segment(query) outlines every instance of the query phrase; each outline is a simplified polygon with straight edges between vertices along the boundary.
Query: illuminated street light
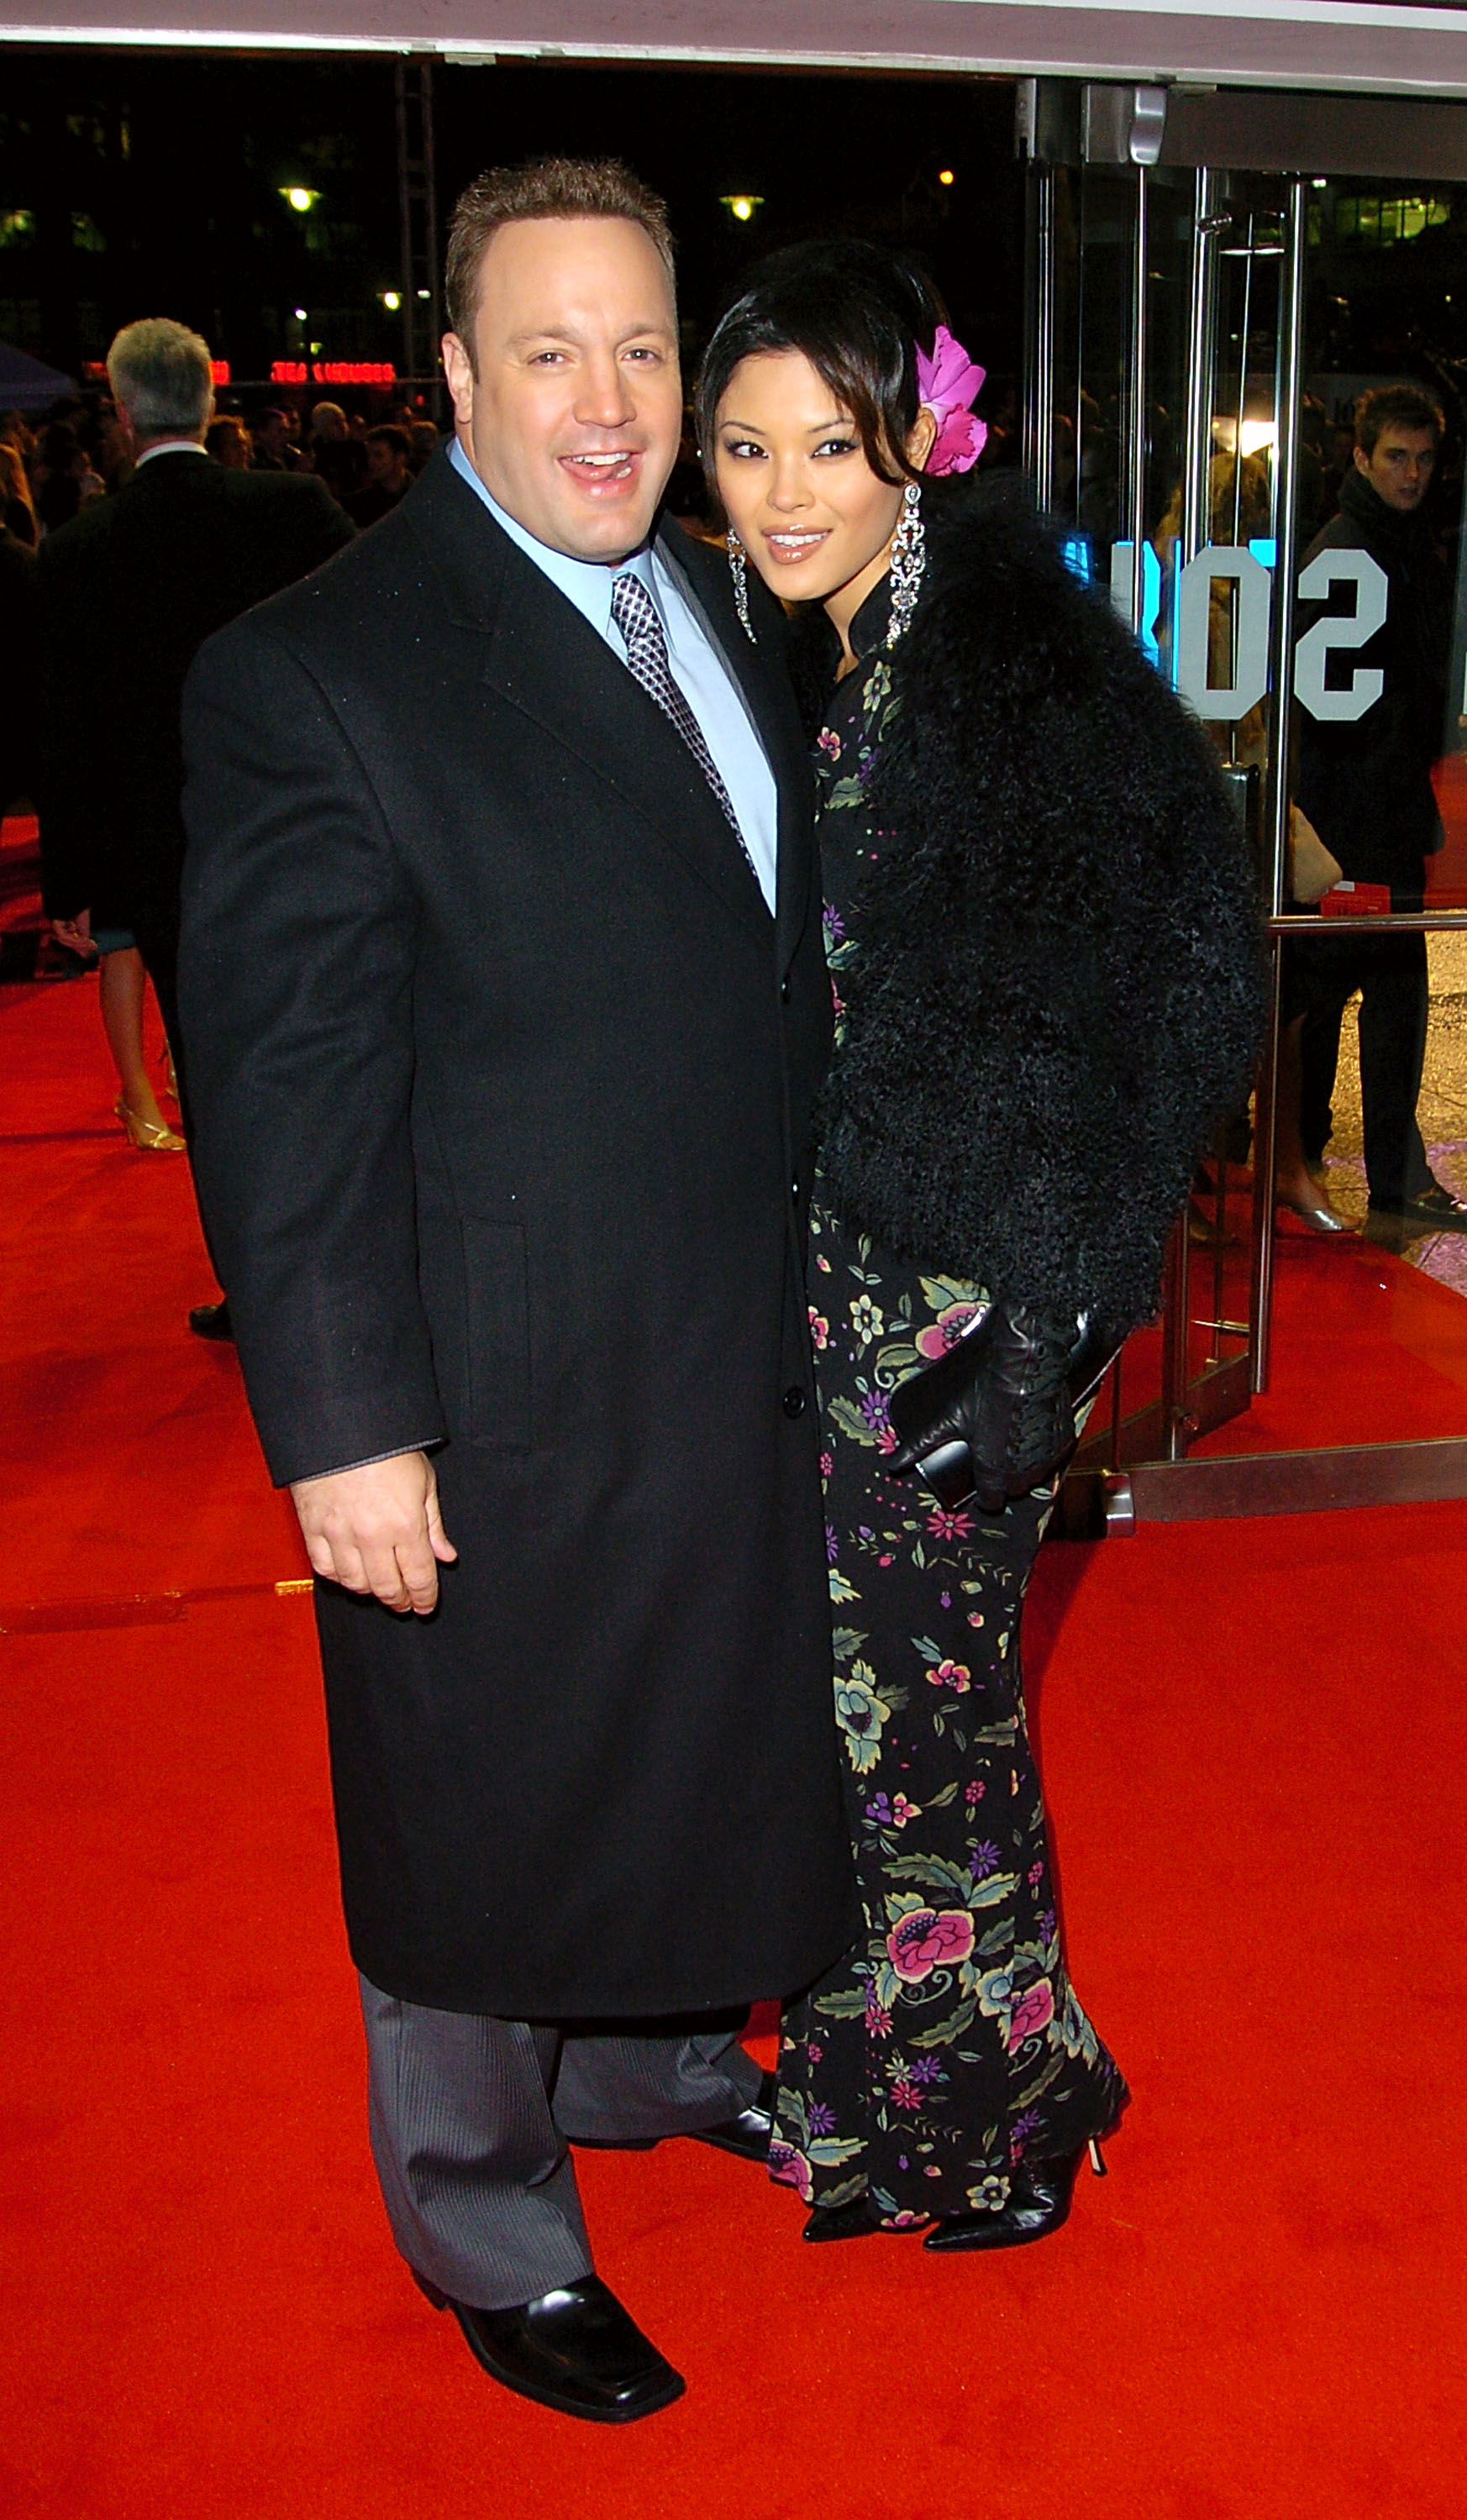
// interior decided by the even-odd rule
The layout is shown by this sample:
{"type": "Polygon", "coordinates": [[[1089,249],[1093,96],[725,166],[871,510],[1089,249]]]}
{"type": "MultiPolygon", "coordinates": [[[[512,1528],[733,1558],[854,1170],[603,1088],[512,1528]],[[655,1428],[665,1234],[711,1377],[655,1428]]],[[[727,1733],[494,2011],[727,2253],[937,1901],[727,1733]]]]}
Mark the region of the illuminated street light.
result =
{"type": "Polygon", "coordinates": [[[309,212],[320,198],[318,192],[298,185],[280,188],[282,197],[293,210],[302,214],[309,212]]]}
{"type": "Polygon", "coordinates": [[[303,324],[307,319],[307,310],[303,307],[297,306],[293,311],[295,320],[303,324]]]}
{"type": "Polygon", "coordinates": [[[729,209],[733,217],[741,223],[747,223],[753,218],[757,208],[762,205],[763,197],[741,194],[734,196],[720,197],[723,205],[729,209]]]}
{"type": "Polygon", "coordinates": [[[951,187],[955,181],[954,171],[948,167],[939,170],[938,179],[940,186],[951,187]]]}
{"type": "Polygon", "coordinates": [[[431,293],[429,288],[420,288],[417,292],[418,299],[426,301],[430,299],[431,293]]]}
{"type": "Polygon", "coordinates": [[[386,290],[381,294],[381,301],[386,310],[392,314],[400,311],[402,301],[400,292],[394,290],[386,290]]]}

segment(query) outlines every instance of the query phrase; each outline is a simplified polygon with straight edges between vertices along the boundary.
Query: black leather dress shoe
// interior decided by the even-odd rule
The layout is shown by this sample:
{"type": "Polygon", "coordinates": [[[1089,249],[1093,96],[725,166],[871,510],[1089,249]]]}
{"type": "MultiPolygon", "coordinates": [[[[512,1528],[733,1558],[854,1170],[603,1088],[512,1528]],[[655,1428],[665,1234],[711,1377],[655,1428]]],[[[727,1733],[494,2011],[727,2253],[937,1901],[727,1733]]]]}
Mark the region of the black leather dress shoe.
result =
{"type": "Polygon", "coordinates": [[[592,2274],[521,2306],[491,2311],[458,2303],[418,2275],[415,2280],[435,2307],[452,2309],[473,2355],[487,2373],[509,2389],[557,2411],[595,2422],[629,2423],[668,2406],[684,2393],[685,2381],[647,2339],[604,2282],[592,2274]]]}
{"type": "Polygon", "coordinates": [[[194,1307],[189,1311],[188,1322],[191,1331],[202,1338],[218,1341],[232,1341],[233,1335],[227,1298],[218,1302],[194,1307]]]}
{"type": "Polygon", "coordinates": [[[1043,2238],[1066,2223],[1070,2211],[1074,2184],[1082,2153],[1067,2160],[1038,2163],[1016,2171],[1006,2204],[999,2210],[945,2214],[924,2237],[924,2248],[940,2252],[992,2250],[1024,2245],[1043,2238]]]}
{"type": "Polygon", "coordinates": [[[1442,1185],[1436,1182],[1413,1197],[1387,1203],[1370,1202],[1369,1219],[1387,1219],[1421,1232],[1467,1232],[1467,1203],[1459,1200],[1442,1185]]]}
{"type": "Polygon", "coordinates": [[[734,2118],[708,2129],[690,2131],[693,2139],[762,2165],[767,2162],[774,2127],[776,2084],[773,2073],[764,2072],[761,2076],[757,2097],[734,2118]]]}

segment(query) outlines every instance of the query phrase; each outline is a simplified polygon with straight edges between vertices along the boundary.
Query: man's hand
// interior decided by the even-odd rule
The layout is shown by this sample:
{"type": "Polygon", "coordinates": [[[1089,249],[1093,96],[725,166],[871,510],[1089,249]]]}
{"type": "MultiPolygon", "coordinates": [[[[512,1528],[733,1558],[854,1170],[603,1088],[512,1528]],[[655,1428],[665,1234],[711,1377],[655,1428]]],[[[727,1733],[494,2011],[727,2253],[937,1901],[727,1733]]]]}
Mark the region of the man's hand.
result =
{"type": "Polygon", "coordinates": [[[440,1516],[434,1466],[425,1453],[411,1452],[361,1466],[298,1481],[291,1489],[314,1572],[357,1593],[373,1595],[391,1610],[427,1616],[436,1607],[438,1596],[438,1564],[455,1562],[458,1552],[445,1534],[440,1516]]]}
{"type": "Polygon", "coordinates": [[[73,953],[87,960],[93,954],[94,946],[91,931],[89,908],[83,908],[70,920],[53,920],[51,923],[53,933],[59,943],[73,953]]]}

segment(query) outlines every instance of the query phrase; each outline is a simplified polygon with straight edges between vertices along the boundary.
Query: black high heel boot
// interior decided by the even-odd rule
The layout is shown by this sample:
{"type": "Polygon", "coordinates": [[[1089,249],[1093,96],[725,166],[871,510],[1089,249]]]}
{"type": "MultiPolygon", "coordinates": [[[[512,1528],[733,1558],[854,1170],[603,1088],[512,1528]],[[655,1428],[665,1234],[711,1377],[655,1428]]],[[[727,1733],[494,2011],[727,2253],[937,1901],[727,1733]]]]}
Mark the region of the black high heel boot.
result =
{"type": "Polygon", "coordinates": [[[925,2236],[923,2247],[938,2252],[964,2252],[1014,2247],[1039,2240],[1060,2228],[1069,2217],[1075,2181],[1087,2149],[1097,2177],[1107,2175],[1099,2144],[1092,2139],[1085,2149],[1070,2158],[1019,2167],[1014,2177],[1007,2202],[998,2212],[961,2212],[944,2215],[925,2236]]]}

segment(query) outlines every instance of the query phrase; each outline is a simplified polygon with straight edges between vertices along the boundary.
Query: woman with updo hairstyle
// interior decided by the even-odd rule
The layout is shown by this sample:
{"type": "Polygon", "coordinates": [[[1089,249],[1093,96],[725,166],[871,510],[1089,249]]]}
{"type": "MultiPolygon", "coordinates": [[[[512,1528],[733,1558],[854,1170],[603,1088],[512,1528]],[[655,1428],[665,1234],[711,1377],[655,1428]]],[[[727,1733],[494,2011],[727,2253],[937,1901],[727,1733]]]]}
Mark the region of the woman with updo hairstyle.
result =
{"type": "Polygon", "coordinates": [[[811,737],[837,1032],[811,1222],[810,1313],[820,1400],[835,1636],[835,1707],[865,1927],[857,1946],[786,2012],[771,2174],[803,2197],[810,2240],[918,2231],[940,2252],[1017,2246],[1064,2223],[1078,2163],[1118,2120],[1127,2090],[1071,1986],[1022,1685],[1019,1635],[1028,1578],[1085,1403],[1123,1337],[1156,1309],[1165,1246],[1213,1126],[1248,1090],[1261,1013],[1260,922],[1242,836],[1206,738],[1015,490],[969,477],[985,434],[971,408],[982,378],[918,270],[869,245],[790,248],[756,269],[715,329],[700,381],[697,423],[747,636],[781,644],[781,617],[749,585],[753,572],[793,610],[789,648],[811,737]]]}

